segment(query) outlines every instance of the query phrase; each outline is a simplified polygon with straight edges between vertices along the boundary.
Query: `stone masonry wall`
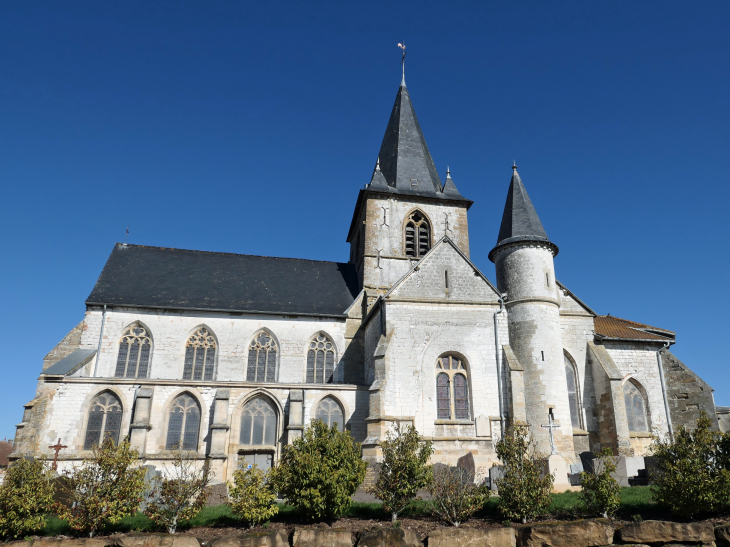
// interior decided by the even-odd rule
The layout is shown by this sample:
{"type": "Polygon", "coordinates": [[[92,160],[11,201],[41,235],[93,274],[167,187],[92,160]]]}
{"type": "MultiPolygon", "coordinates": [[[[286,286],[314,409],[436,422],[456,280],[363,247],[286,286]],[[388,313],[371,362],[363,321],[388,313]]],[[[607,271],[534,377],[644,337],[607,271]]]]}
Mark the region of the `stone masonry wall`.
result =
{"type": "Polygon", "coordinates": [[[700,415],[703,410],[713,422],[713,429],[718,429],[717,417],[711,387],[700,378],[668,350],[662,350],[662,364],[664,372],[669,407],[673,429],[676,430],[681,425],[690,428],[694,428],[700,415]]]}

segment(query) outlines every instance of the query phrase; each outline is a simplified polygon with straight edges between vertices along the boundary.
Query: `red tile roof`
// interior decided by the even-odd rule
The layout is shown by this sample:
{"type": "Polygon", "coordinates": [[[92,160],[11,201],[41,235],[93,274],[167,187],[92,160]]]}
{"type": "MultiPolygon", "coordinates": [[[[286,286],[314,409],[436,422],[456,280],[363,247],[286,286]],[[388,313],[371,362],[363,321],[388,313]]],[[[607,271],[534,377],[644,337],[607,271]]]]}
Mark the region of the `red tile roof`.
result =
{"type": "Polygon", "coordinates": [[[10,442],[4,441],[0,441],[0,466],[7,466],[9,463],[8,455],[13,451],[13,446],[10,442]]]}
{"type": "Polygon", "coordinates": [[[596,335],[601,338],[611,339],[632,340],[663,341],[674,341],[675,337],[675,333],[671,331],[611,316],[596,316],[594,319],[594,330],[596,335]]]}

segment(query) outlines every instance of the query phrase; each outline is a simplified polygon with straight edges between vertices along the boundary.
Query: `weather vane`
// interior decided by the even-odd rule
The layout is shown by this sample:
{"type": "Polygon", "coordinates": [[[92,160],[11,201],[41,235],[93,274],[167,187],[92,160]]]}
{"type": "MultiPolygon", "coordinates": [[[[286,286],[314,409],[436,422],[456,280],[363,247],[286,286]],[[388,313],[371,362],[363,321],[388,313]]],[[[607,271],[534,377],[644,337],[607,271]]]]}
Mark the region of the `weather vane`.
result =
{"type": "Polygon", "coordinates": [[[406,53],[406,47],[405,42],[401,42],[403,43],[398,43],[398,47],[402,49],[402,58],[401,62],[403,70],[403,77],[404,75],[404,64],[406,53]]]}

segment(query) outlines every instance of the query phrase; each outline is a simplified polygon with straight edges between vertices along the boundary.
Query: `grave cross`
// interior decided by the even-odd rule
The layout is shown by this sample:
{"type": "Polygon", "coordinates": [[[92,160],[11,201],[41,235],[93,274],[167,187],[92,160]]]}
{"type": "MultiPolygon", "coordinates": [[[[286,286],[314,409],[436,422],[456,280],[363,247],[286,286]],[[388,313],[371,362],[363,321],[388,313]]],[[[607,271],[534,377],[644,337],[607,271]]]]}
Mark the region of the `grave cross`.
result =
{"type": "Polygon", "coordinates": [[[556,455],[557,451],[555,446],[553,430],[561,427],[559,425],[554,423],[553,418],[552,409],[549,413],[549,423],[546,425],[541,425],[541,428],[548,429],[550,438],[551,451],[551,455],[556,455]]]}
{"type": "Polygon", "coordinates": [[[54,459],[52,466],[53,471],[57,470],[57,462],[59,453],[61,449],[67,448],[67,446],[61,444],[61,440],[60,437],[55,445],[48,446],[50,447],[48,448],[54,449],[55,452],[54,459]]]}

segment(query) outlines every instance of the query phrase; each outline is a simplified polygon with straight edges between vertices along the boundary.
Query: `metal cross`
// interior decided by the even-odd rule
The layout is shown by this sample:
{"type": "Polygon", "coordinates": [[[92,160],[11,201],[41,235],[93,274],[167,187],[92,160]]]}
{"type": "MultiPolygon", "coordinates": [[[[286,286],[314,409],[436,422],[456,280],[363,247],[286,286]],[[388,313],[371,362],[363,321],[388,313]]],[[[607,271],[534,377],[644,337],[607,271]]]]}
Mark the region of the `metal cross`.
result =
{"type": "Polygon", "coordinates": [[[445,232],[451,232],[453,233],[449,226],[449,217],[451,213],[444,213],[445,217],[444,221],[445,227],[445,232]]]}
{"type": "Polygon", "coordinates": [[[52,466],[52,468],[55,472],[57,469],[57,462],[59,453],[61,449],[67,448],[67,446],[61,444],[61,439],[59,438],[56,445],[52,445],[48,447],[55,450],[54,460],[52,466]]]}
{"type": "Polygon", "coordinates": [[[559,425],[554,423],[553,418],[552,409],[549,413],[549,423],[546,425],[541,425],[541,428],[548,429],[550,438],[551,451],[551,455],[556,455],[557,451],[555,446],[553,430],[561,427],[559,425]]]}

